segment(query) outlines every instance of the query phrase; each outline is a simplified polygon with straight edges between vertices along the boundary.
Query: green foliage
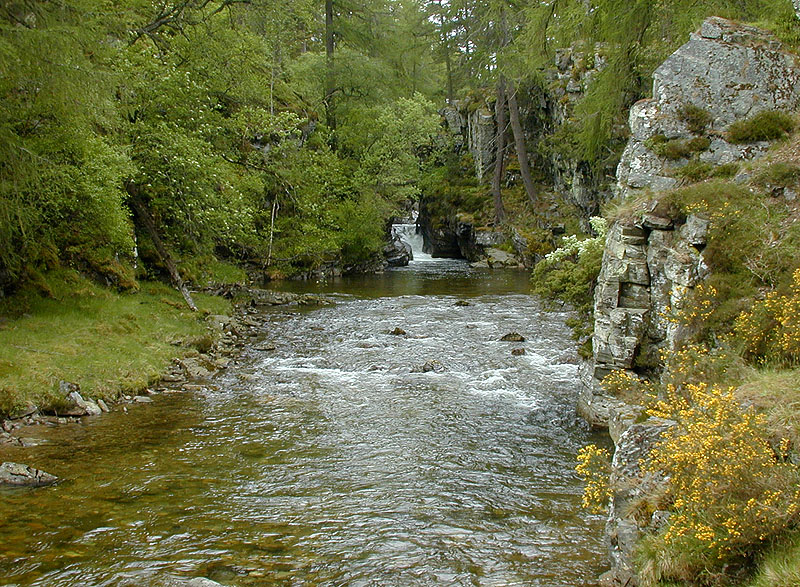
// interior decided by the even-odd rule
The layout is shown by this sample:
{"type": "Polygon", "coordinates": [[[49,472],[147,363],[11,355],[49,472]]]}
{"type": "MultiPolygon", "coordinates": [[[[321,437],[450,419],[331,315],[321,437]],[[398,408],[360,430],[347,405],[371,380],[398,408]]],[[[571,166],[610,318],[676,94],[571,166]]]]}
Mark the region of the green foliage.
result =
{"type": "Polygon", "coordinates": [[[782,111],[763,111],[745,120],[737,121],[730,125],[727,132],[727,140],[734,144],[740,144],[761,141],[769,141],[782,138],[795,129],[795,120],[790,114],[782,111]]]}
{"type": "Polygon", "coordinates": [[[677,206],[683,214],[697,213],[711,219],[711,229],[707,246],[704,251],[704,258],[720,281],[718,288],[720,299],[740,298],[758,285],[776,286],[780,284],[788,285],[791,281],[796,259],[800,253],[800,227],[789,220],[793,213],[790,205],[763,194],[754,193],[745,187],[721,180],[712,180],[674,191],[665,197],[665,204],[677,206]]]}
{"type": "Polygon", "coordinates": [[[123,257],[129,257],[133,249],[132,232],[127,212],[123,206],[122,180],[131,170],[122,146],[114,142],[113,132],[118,122],[113,105],[113,87],[116,79],[109,67],[110,49],[103,41],[102,19],[109,17],[102,10],[85,13],[88,3],[72,0],[57,6],[35,2],[24,15],[28,22],[21,25],[13,18],[16,8],[0,16],[0,49],[2,68],[0,92],[4,107],[0,110],[0,289],[23,278],[26,266],[69,256],[74,261],[83,262],[86,252],[95,247],[106,247],[123,257]]]}
{"type": "Polygon", "coordinates": [[[576,339],[588,336],[592,331],[593,295],[594,289],[600,270],[607,227],[604,220],[595,217],[591,223],[598,236],[580,240],[574,236],[565,237],[560,247],[548,255],[534,267],[531,279],[533,292],[547,300],[557,300],[571,305],[578,313],[577,319],[571,322],[576,339]]]}

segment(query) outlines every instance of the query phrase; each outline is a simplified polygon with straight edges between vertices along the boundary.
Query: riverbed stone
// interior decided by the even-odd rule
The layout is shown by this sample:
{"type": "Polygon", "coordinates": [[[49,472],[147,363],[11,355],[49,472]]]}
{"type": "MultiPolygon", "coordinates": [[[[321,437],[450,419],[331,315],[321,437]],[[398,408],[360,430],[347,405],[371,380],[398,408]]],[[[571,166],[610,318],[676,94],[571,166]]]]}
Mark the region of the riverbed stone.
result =
{"type": "Polygon", "coordinates": [[[500,340],[506,342],[523,342],[527,339],[523,336],[517,332],[510,332],[503,336],[502,336],[500,340]]]}
{"type": "Polygon", "coordinates": [[[185,376],[189,379],[204,379],[210,377],[214,369],[210,364],[210,362],[204,360],[199,357],[190,357],[179,360],[179,363],[184,372],[185,376]]]}
{"type": "Polygon", "coordinates": [[[55,476],[38,469],[23,464],[11,462],[3,462],[0,466],[0,485],[25,486],[40,486],[49,485],[56,482],[59,479],[55,476]]]}
{"type": "Polygon", "coordinates": [[[59,414],[65,416],[85,416],[98,415],[102,413],[101,408],[93,401],[84,399],[78,391],[71,391],[66,397],[67,407],[59,411],[59,414]]]}

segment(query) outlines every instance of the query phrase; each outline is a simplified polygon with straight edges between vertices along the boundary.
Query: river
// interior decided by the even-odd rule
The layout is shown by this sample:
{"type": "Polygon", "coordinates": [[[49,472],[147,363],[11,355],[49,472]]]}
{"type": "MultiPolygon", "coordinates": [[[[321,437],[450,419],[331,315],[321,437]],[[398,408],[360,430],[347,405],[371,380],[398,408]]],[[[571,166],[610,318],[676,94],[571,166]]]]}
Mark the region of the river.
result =
{"type": "Polygon", "coordinates": [[[4,448],[0,460],[21,460],[65,479],[49,488],[0,490],[0,585],[73,586],[165,585],[173,578],[207,577],[226,585],[426,586],[430,585],[571,587],[591,584],[604,565],[603,519],[580,510],[580,484],[573,472],[576,449],[588,441],[598,441],[579,420],[574,409],[578,385],[576,359],[563,312],[546,311],[528,294],[527,272],[472,269],[465,262],[418,257],[410,266],[377,275],[281,287],[332,294],[337,304],[316,309],[281,307],[261,313],[262,335],[231,367],[201,391],[160,394],[153,403],[39,432],[48,442],[29,449],[4,448]],[[498,340],[513,330],[527,339],[517,344],[498,340]]]}

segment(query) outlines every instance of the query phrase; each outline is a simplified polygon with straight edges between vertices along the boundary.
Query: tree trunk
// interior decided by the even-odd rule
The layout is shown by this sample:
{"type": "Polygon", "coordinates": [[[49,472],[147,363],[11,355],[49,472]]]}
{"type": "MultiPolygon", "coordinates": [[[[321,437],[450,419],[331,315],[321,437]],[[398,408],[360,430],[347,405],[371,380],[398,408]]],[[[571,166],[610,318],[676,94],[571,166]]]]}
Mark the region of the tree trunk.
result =
{"type": "Polygon", "coordinates": [[[508,81],[507,89],[510,120],[514,138],[516,151],[525,190],[531,205],[535,207],[536,203],[536,191],[533,183],[528,156],[525,144],[522,126],[520,121],[519,110],[516,95],[516,90],[512,81],[508,81]]]}
{"type": "Polygon", "coordinates": [[[135,212],[151,239],[161,260],[167,268],[174,286],[183,296],[188,306],[193,312],[197,312],[197,308],[185,284],[180,276],[176,266],[172,258],[159,235],[154,221],[147,207],[141,199],[135,185],[129,182],[126,186],[126,190],[130,196],[130,202],[135,212]]]}
{"type": "Polygon", "coordinates": [[[496,224],[500,225],[505,223],[506,219],[506,214],[502,200],[501,185],[504,173],[505,137],[506,125],[505,102],[505,86],[503,77],[501,75],[497,84],[497,97],[495,105],[495,117],[497,126],[495,140],[496,145],[495,166],[492,182],[492,191],[494,202],[496,224]]]}
{"type": "Polygon", "coordinates": [[[334,66],[334,52],[335,48],[333,0],[326,0],[325,5],[325,39],[326,61],[325,98],[326,124],[332,131],[336,130],[335,100],[334,96],[336,84],[334,66]]]}

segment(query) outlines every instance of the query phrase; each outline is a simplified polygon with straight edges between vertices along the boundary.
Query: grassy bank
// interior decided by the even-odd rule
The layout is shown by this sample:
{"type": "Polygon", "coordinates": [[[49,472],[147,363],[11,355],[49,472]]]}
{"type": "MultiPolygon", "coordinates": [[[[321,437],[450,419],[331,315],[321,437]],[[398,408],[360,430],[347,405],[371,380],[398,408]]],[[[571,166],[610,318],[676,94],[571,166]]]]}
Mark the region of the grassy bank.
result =
{"type": "Polygon", "coordinates": [[[101,287],[72,271],[62,270],[45,275],[37,285],[0,302],[0,417],[32,403],[41,409],[59,405],[59,381],[66,381],[80,385],[82,395],[95,398],[112,398],[123,392],[137,391],[156,381],[172,359],[183,355],[195,345],[207,344],[208,329],[203,317],[208,314],[225,314],[230,312],[230,303],[220,298],[198,294],[194,298],[200,311],[197,315],[189,311],[178,292],[166,285],[155,282],[141,282],[138,293],[120,293],[101,287]]]}

